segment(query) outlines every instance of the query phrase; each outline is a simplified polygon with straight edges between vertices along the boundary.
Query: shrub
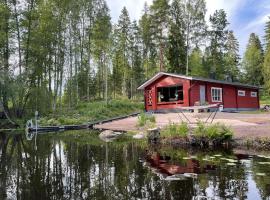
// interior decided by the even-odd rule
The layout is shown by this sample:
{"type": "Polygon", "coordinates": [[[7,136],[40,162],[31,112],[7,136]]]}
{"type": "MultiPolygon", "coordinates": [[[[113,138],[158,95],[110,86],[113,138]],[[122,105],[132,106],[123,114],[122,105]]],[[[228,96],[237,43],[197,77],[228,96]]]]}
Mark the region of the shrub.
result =
{"type": "Polygon", "coordinates": [[[194,133],[195,137],[202,137],[206,138],[210,140],[216,140],[223,141],[232,139],[233,135],[233,133],[231,129],[223,124],[218,123],[209,125],[207,125],[201,122],[198,122],[197,126],[194,130],[194,133]]]}

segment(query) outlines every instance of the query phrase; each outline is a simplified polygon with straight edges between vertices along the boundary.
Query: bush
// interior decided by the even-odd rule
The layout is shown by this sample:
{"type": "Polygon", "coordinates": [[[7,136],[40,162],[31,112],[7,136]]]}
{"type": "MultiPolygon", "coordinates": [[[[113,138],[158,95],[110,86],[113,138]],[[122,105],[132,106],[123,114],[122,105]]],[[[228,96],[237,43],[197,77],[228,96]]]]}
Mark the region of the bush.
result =
{"type": "Polygon", "coordinates": [[[209,125],[205,125],[204,123],[200,122],[198,122],[197,126],[194,130],[194,136],[197,137],[201,137],[205,138],[209,140],[218,140],[220,141],[231,140],[233,136],[233,133],[231,129],[223,124],[218,123],[209,125]]]}
{"type": "Polygon", "coordinates": [[[149,123],[155,123],[156,121],[155,116],[153,115],[148,114],[144,113],[141,113],[138,117],[138,126],[143,127],[141,126],[145,126],[147,123],[151,122],[149,123]]]}

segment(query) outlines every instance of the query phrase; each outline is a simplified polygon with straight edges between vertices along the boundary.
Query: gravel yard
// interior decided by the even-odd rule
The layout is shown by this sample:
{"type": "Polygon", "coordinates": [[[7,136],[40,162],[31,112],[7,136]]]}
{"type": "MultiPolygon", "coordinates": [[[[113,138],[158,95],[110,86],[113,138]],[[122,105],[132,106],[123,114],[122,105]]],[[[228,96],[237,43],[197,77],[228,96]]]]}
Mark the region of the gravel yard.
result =
{"type": "MultiPolygon", "coordinates": [[[[218,123],[216,122],[222,123],[232,128],[235,134],[235,138],[239,139],[243,139],[261,137],[270,137],[270,113],[255,114],[237,113],[224,113],[218,112],[215,119],[212,123],[218,123]]],[[[137,116],[128,118],[107,123],[100,125],[96,125],[96,128],[113,130],[122,131],[141,131],[137,125],[137,116]]],[[[156,118],[156,125],[161,128],[165,126],[170,123],[178,123],[182,121],[186,121],[184,117],[178,113],[168,113],[164,114],[154,114],[156,118]]],[[[196,123],[197,120],[205,121],[209,115],[209,113],[185,113],[191,122],[196,123]]],[[[195,126],[195,124],[191,124],[191,126],[195,126]]]]}

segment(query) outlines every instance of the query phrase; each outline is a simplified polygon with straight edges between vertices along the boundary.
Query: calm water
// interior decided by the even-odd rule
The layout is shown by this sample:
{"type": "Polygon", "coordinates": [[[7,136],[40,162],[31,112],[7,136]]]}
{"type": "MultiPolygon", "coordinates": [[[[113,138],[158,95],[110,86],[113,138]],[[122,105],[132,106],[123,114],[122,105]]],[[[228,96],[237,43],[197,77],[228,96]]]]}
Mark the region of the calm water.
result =
{"type": "Polygon", "coordinates": [[[202,152],[202,151],[174,149],[169,147],[163,148],[155,146],[149,146],[142,142],[127,142],[123,140],[110,143],[105,143],[99,140],[96,134],[86,131],[79,131],[56,134],[39,135],[36,140],[27,141],[24,135],[14,135],[0,134],[0,199],[103,199],[156,199],[234,199],[270,199],[270,158],[266,156],[252,156],[239,153],[235,154],[230,151],[202,152]]]}

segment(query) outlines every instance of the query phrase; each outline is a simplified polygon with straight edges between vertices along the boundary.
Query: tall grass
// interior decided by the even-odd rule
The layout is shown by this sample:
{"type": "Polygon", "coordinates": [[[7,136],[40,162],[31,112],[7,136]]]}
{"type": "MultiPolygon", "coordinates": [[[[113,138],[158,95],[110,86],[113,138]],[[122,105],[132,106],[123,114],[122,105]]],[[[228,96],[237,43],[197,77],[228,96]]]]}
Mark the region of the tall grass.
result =
{"type": "Polygon", "coordinates": [[[146,123],[153,123],[153,125],[156,121],[155,116],[150,114],[142,113],[138,116],[138,126],[142,127],[146,125],[148,124],[146,123]]]}
{"type": "Polygon", "coordinates": [[[187,136],[189,132],[189,128],[187,123],[181,122],[183,123],[178,124],[172,123],[168,123],[170,124],[166,126],[161,132],[161,136],[168,137],[187,137],[187,136]]]}

